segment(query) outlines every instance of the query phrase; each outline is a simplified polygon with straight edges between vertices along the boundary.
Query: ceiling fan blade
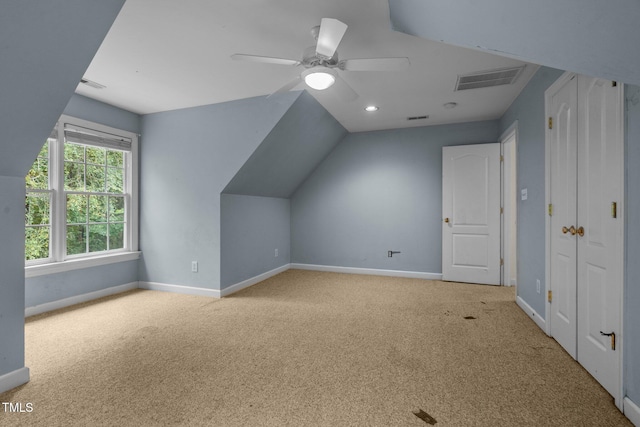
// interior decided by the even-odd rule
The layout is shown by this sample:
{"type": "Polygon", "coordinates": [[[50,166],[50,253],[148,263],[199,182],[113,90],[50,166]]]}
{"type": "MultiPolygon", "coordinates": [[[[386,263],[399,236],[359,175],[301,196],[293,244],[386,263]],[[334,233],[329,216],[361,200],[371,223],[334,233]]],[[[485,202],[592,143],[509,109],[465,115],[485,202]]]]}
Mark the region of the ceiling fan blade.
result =
{"type": "Polygon", "coordinates": [[[287,92],[297,86],[302,81],[300,76],[298,76],[277,90],[268,95],[267,98],[268,98],[276,94],[287,92]]]}
{"type": "Polygon", "coordinates": [[[279,65],[291,65],[295,66],[300,65],[300,61],[289,59],[272,57],[253,55],[243,54],[239,54],[237,53],[230,56],[235,60],[240,60],[253,62],[274,64],[279,65]]]}
{"type": "Polygon", "coordinates": [[[336,81],[331,90],[342,100],[346,102],[351,102],[358,98],[359,96],[351,86],[342,78],[338,75],[336,75],[336,81]]]}
{"type": "Polygon", "coordinates": [[[322,18],[317,42],[316,51],[317,55],[327,58],[332,58],[346,31],[348,26],[337,19],[329,18],[322,18]]]}
{"type": "Polygon", "coordinates": [[[357,59],[349,59],[340,61],[338,67],[343,70],[348,71],[398,71],[403,70],[409,67],[410,63],[409,59],[405,57],[399,57],[395,58],[379,58],[357,59]]]}

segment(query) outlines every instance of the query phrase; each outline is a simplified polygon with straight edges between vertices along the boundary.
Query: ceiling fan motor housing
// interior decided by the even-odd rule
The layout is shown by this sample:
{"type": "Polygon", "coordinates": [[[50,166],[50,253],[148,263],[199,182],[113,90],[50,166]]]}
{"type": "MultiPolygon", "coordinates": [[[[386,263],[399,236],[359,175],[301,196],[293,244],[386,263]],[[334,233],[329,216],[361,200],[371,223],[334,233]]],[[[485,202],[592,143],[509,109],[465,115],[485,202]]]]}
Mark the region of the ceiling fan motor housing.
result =
{"type": "Polygon", "coordinates": [[[310,46],[305,49],[303,53],[303,57],[301,63],[305,68],[310,68],[320,66],[328,67],[329,68],[333,68],[338,66],[338,55],[337,50],[331,58],[322,57],[316,53],[316,46],[310,46]]]}

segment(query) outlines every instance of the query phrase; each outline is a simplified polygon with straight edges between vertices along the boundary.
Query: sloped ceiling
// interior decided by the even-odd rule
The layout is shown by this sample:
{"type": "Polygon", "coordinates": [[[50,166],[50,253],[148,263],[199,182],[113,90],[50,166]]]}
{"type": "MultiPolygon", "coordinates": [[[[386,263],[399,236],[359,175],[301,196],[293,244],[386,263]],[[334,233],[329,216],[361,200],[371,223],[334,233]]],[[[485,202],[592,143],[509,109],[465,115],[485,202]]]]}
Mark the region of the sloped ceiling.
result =
{"type": "Polygon", "coordinates": [[[637,55],[640,38],[638,27],[640,20],[640,3],[636,0],[613,0],[604,2],[576,0],[545,0],[529,1],[495,0],[476,1],[472,0],[447,1],[439,0],[389,0],[391,22],[395,30],[427,39],[472,48],[551,67],[638,85],[640,81],[640,55],[637,55]]]}
{"type": "Polygon", "coordinates": [[[73,94],[78,82],[87,68],[120,10],[126,0],[102,0],[98,2],[89,2],[82,0],[60,1],[2,1],[0,16],[0,128],[2,132],[0,143],[0,176],[25,176],[43,144],[73,94]]]}
{"type": "MultiPolygon", "coordinates": [[[[455,91],[457,75],[526,65],[517,60],[410,36],[391,30],[388,0],[244,0],[222,1],[200,0],[161,1],[153,0],[128,0],[84,76],[106,87],[100,90],[81,84],[76,88],[79,94],[140,114],[146,114],[268,95],[300,75],[304,68],[233,60],[230,55],[237,53],[272,56],[300,60],[306,47],[316,44],[310,30],[326,17],[337,18],[349,26],[338,48],[339,58],[408,57],[411,64],[408,69],[390,72],[337,71],[340,75],[360,96],[349,102],[341,98],[339,85],[324,91],[307,90],[349,132],[354,132],[497,119],[504,113],[537,69],[536,65],[528,64],[517,81],[509,85],[475,90],[455,91]],[[371,103],[381,108],[372,115],[363,109],[371,103]],[[429,115],[427,120],[409,121],[407,117],[429,115]],[[446,109],[443,104],[456,101],[456,109],[446,109]]],[[[307,87],[303,82],[293,90],[307,87]]]]}
{"type": "Polygon", "coordinates": [[[301,92],[298,98],[225,188],[223,193],[270,197],[289,198],[298,187],[348,132],[307,92],[301,92]]]}

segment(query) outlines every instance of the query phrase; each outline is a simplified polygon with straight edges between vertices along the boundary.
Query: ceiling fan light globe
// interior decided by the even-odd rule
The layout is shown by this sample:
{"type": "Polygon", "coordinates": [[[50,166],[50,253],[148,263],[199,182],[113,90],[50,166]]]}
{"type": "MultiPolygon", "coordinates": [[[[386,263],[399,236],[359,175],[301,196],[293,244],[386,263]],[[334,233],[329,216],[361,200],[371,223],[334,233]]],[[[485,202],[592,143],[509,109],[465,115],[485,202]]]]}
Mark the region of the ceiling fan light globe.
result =
{"type": "Polygon", "coordinates": [[[309,74],[305,76],[305,83],[313,89],[318,90],[323,90],[327,89],[332,86],[335,82],[335,77],[331,74],[324,72],[315,72],[309,74]]]}
{"type": "Polygon", "coordinates": [[[317,67],[314,67],[306,70],[301,74],[306,84],[311,88],[317,90],[323,90],[327,89],[333,85],[336,81],[336,73],[333,69],[326,67],[321,66],[317,67]]]}

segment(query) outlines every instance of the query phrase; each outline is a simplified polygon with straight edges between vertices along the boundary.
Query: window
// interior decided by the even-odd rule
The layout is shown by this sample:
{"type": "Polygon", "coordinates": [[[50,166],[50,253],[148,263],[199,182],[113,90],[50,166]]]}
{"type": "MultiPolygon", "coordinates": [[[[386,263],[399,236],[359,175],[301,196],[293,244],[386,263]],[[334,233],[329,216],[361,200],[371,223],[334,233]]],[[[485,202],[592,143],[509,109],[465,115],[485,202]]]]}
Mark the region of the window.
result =
{"type": "Polygon", "coordinates": [[[28,272],[38,275],[37,270],[47,275],[53,269],[42,266],[58,264],[53,271],[61,271],[88,266],[82,260],[90,260],[91,266],[133,258],[129,255],[134,252],[137,259],[137,135],[86,121],[63,116],[43,146],[26,178],[25,225],[25,259],[28,272]],[[64,264],[73,266],[59,267],[64,264]]]}

